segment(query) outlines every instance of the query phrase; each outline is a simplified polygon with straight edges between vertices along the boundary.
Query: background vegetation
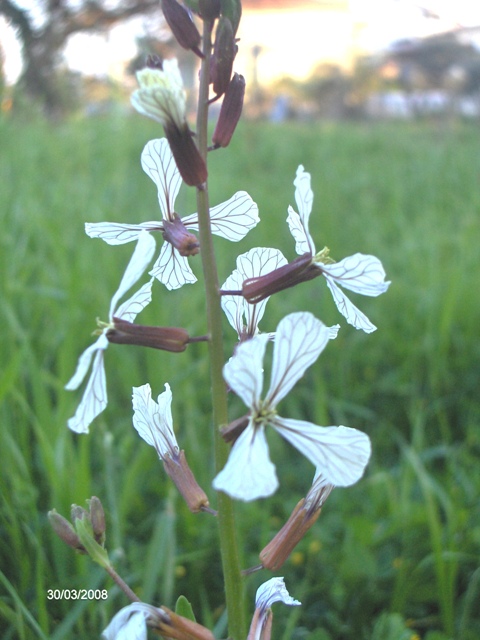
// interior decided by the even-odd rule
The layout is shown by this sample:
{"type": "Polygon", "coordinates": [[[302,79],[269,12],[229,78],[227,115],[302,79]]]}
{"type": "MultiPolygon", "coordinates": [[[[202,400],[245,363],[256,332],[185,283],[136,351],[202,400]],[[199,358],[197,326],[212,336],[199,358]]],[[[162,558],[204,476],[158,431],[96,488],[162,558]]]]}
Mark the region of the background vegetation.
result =
{"type": "MultiPolygon", "coordinates": [[[[367,431],[375,450],[365,478],[352,489],[333,491],[318,522],[281,571],[291,594],[304,604],[298,608],[275,607],[275,637],[285,640],[414,640],[476,640],[480,635],[480,518],[478,458],[480,451],[478,247],[480,210],[478,132],[473,126],[424,123],[395,125],[337,124],[243,125],[230,148],[211,157],[211,200],[213,205],[243,188],[258,202],[262,221],[238,247],[218,239],[219,270],[224,278],[233,270],[235,256],[253,246],[278,246],[290,260],[296,255],[285,220],[287,204],[294,204],[293,178],[300,162],[311,172],[315,199],[310,229],[319,249],[326,243],[335,259],[360,251],[381,257],[392,285],[388,293],[375,300],[354,299],[380,329],[368,336],[346,325],[282,406],[283,413],[325,424],[347,424],[367,431]]],[[[85,436],[76,436],[65,427],[81,396],[63,390],[81,352],[90,342],[97,315],[104,319],[133,246],[110,247],[83,234],[84,221],[141,221],[159,217],[155,188],[139,167],[140,152],[148,139],[161,135],[153,124],[135,119],[90,119],[51,126],[41,122],[0,121],[1,154],[0,261],[1,294],[0,389],[0,623],[3,638],[97,638],[111,617],[126,601],[100,569],[67,548],[52,534],[45,515],[52,507],[67,516],[70,506],[97,494],[105,504],[108,521],[107,545],[119,571],[143,600],[172,607],[181,592],[191,600],[199,620],[225,635],[215,521],[207,514],[192,516],[169,484],[153,449],[144,445],[132,428],[131,388],[149,381],[157,395],[168,380],[174,393],[173,415],[179,441],[212,501],[207,364],[204,345],[198,344],[178,355],[112,345],[106,355],[109,406],[85,436]],[[47,588],[108,588],[108,601],[48,601],[47,588]]],[[[282,485],[273,498],[238,507],[238,521],[244,540],[244,567],[258,564],[258,551],[269,541],[312,482],[312,467],[273,433],[271,449],[282,485]]],[[[139,318],[144,323],[185,326],[193,336],[204,332],[202,283],[169,293],[157,283],[153,302],[139,318]]],[[[293,310],[310,310],[328,324],[341,321],[323,281],[317,280],[271,298],[261,328],[272,331],[281,317],[293,310]]],[[[183,190],[176,206],[181,214],[194,211],[193,194],[183,190]]],[[[252,610],[255,588],[272,575],[260,572],[247,579],[252,610]]],[[[225,322],[228,351],[237,339],[225,322]]],[[[232,419],[244,409],[232,402],[232,419]]],[[[200,263],[192,264],[201,282],[200,263]]]]}

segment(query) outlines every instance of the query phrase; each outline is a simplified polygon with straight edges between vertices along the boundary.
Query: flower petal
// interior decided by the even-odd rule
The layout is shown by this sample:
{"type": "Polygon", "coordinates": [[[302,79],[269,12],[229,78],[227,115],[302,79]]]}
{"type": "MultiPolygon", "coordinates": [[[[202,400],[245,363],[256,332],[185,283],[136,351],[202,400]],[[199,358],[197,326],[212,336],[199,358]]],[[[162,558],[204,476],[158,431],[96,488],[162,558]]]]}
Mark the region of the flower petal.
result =
{"type": "Polygon", "coordinates": [[[315,246],[312,238],[309,232],[309,219],[312,208],[313,198],[313,193],[311,189],[311,177],[309,173],[305,172],[302,164],[297,168],[296,178],[293,184],[296,186],[295,197],[298,209],[298,213],[289,205],[288,210],[287,223],[296,242],[296,252],[300,255],[307,253],[315,254],[315,246]]]}
{"type": "Polygon", "coordinates": [[[158,199],[163,218],[169,220],[173,220],[174,206],[182,181],[181,177],[173,157],[170,147],[166,138],[150,140],[144,148],[141,157],[141,161],[142,167],[147,174],[156,184],[158,191],[158,199]]]}
{"type": "Polygon", "coordinates": [[[301,603],[290,596],[285,586],[284,579],[283,577],[274,577],[264,583],[257,589],[255,601],[255,607],[264,610],[268,609],[276,602],[282,602],[287,605],[294,606],[302,605],[301,603]]]}
{"type": "Polygon", "coordinates": [[[104,356],[104,348],[98,349],[93,362],[91,374],[81,401],[74,416],[68,420],[67,424],[70,429],[77,433],[88,433],[90,423],[107,407],[107,399],[106,382],[103,358],[104,356]]]}
{"type": "MultiPolygon", "coordinates": [[[[279,250],[271,248],[256,247],[237,257],[237,267],[242,277],[242,282],[248,278],[259,277],[265,275],[286,264],[287,260],[279,250]]],[[[258,325],[264,314],[266,306],[269,296],[255,305],[244,303],[245,316],[246,324],[249,335],[255,335],[258,330],[258,325]]]]}
{"type": "Polygon", "coordinates": [[[385,272],[382,264],[380,260],[374,256],[357,253],[336,263],[319,265],[323,273],[345,288],[363,295],[375,297],[383,293],[388,289],[390,282],[385,282],[385,272]]]}
{"type": "Polygon", "coordinates": [[[106,222],[94,223],[85,223],[85,231],[88,236],[92,238],[100,238],[110,245],[118,245],[127,243],[138,239],[139,234],[143,230],[150,232],[155,231],[163,231],[163,223],[159,221],[151,221],[137,224],[127,224],[106,222]]]}
{"type": "Polygon", "coordinates": [[[234,356],[224,365],[223,372],[224,379],[234,392],[239,395],[248,408],[254,408],[258,403],[263,386],[263,360],[268,339],[268,335],[264,334],[260,334],[253,338],[238,345],[235,352],[234,356]]]}
{"type": "Polygon", "coordinates": [[[74,375],[72,377],[65,386],[65,390],[74,390],[78,388],[83,381],[90,366],[93,355],[96,351],[106,349],[109,343],[105,335],[103,334],[80,355],[74,375]]]}
{"type": "MultiPolygon", "coordinates": [[[[243,322],[243,318],[245,303],[243,296],[239,295],[226,295],[221,297],[221,305],[229,323],[237,332],[239,338],[243,332],[244,325],[243,322]]],[[[226,291],[235,290],[241,290],[243,278],[238,269],[235,269],[222,286],[222,289],[226,291]]]]}
{"type": "Polygon", "coordinates": [[[268,445],[265,435],[265,430],[263,426],[255,428],[251,422],[236,441],[232,448],[227,462],[224,468],[213,480],[213,487],[227,494],[233,498],[245,501],[249,501],[268,496],[274,493],[278,486],[278,482],[275,469],[269,457],[268,445]]]}
{"type": "Polygon", "coordinates": [[[101,638],[104,640],[147,640],[147,620],[153,621],[162,619],[165,615],[163,611],[145,603],[139,602],[135,602],[121,609],[112,619],[107,627],[103,632],[101,638]]]}
{"type": "Polygon", "coordinates": [[[325,275],[326,281],[334,299],[335,304],[340,312],[346,319],[349,324],[368,333],[374,332],[377,328],[367,317],[364,313],[357,308],[341,290],[330,277],[325,275]]]}
{"type": "Polygon", "coordinates": [[[288,315],[282,319],[277,328],[275,339],[270,388],[265,401],[273,407],[283,398],[303,375],[305,371],[318,357],[325,347],[330,337],[329,329],[309,312],[296,312],[288,315]]]}
{"type": "Polygon", "coordinates": [[[133,419],[133,424],[138,433],[147,443],[155,448],[160,458],[164,458],[167,454],[171,455],[173,451],[178,451],[178,446],[173,429],[171,410],[172,395],[170,387],[166,382],[164,392],[158,396],[158,404],[152,399],[150,386],[148,383],[140,387],[133,387],[133,393],[132,400],[134,412],[133,419]]]}
{"type": "Polygon", "coordinates": [[[360,479],[369,460],[371,452],[371,445],[368,436],[362,432],[352,428],[341,426],[321,427],[308,422],[277,417],[272,425],[278,432],[314,464],[327,482],[336,486],[350,486],[360,479]]]}
{"type": "Polygon", "coordinates": [[[116,310],[115,317],[132,323],[136,316],[152,301],[152,280],[151,280],[145,284],[116,310]]]}
{"type": "Polygon", "coordinates": [[[155,250],[155,242],[151,235],[145,231],[141,231],[139,235],[136,247],[124,274],[118,289],[111,301],[109,313],[109,319],[112,320],[117,303],[122,296],[133,286],[143,274],[152,258],[155,250]]]}
{"type": "MultiPolygon", "coordinates": [[[[244,191],[239,191],[232,196],[229,200],[216,206],[211,208],[210,213],[211,229],[213,234],[224,238],[228,240],[236,242],[244,238],[248,231],[257,225],[259,221],[258,210],[257,204],[253,201],[249,194],[244,191]]],[[[182,222],[189,229],[198,231],[198,214],[196,213],[182,218],[182,222]]]]}
{"type": "Polygon", "coordinates": [[[197,281],[197,280],[190,267],[187,258],[183,256],[169,243],[165,242],[162,247],[158,258],[149,274],[155,277],[166,286],[168,290],[178,289],[185,284],[191,284],[197,281]]]}

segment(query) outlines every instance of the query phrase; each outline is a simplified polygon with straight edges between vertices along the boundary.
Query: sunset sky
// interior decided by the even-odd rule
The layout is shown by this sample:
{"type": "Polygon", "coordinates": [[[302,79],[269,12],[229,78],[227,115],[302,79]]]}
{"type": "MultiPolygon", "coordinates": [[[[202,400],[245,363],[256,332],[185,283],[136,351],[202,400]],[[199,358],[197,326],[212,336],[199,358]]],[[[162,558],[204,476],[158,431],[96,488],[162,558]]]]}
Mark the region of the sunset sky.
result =
{"type": "MultiPolygon", "coordinates": [[[[456,26],[480,26],[480,3],[476,0],[428,0],[418,3],[408,0],[350,0],[350,13],[356,39],[355,48],[373,52],[383,48],[393,41],[404,38],[417,37],[450,29],[456,26]]],[[[131,59],[135,54],[135,36],[143,32],[143,19],[137,18],[112,29],[108,36],[95,36],[79,35],[71,38],[65,53],[70,67],[88,74],[104,75],[117,72],[123,61],[131,59]]],[[[335,54],[335,43],[350,36],[345,30],[345,20],[329,18],[321,21],[325,26],[324,31],[309,35],[305,28],[306,22],[299,13],[298,19],[291,22],[291,32],[298,34],[301,29],[304,43],[315,41],[335,54]]],[[[13,32],[0,17],[0,38],[6,54],[6,70],[8,82],[14,82],[21,68],[19,48],[13,32]]],[[[301,76],[307,74],[309,70],[300,67],[306,56],[299,52],[301,60],[296,60],[292,48],[285,42],[285,59],[280,58],[278,51],[272,50],[277,66],[285,73],[301,76]]],[[[250,29],[251,39],[246,31],[242,34],[244,44],[250,46],[254,40],[259,40],[261,35],[252,34],[250,29]]],[[[24,6],[33,5],[32,0],[21,0],[24,6]]],[[[275,26],[270,19],[267,29],[275,31],[275,26]]],[[[261,14],[255,21],[260,24],[261,14]]],[[[244,27],[249,26],[245,17],[244,27]]],[[[268,49],[264,56],[268,60],[268,49]]],[[[241,71],[248,72],[248,68],[241,71]]]]}

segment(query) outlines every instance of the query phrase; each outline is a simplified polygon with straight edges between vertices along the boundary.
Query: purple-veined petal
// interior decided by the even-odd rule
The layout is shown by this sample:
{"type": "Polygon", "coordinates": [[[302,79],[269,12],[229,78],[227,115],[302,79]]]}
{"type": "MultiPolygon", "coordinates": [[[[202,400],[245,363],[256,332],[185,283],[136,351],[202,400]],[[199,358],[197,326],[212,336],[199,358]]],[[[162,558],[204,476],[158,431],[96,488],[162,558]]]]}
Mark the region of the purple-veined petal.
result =
{"type": "Polygon", "coordinates": [[[329,339],[331,340],[336,339],[337,336],[340,329],[341,328],[339,324],[338,324],[328,327],[327,327],[329,334],[329,339]]]}
{"type": "Polygon", "coordinates": [[[105,350],[108,346],[108,341],[105,335],[103,334],[80,355],[74,375],[72,377],[65,386],[65,390],[74,390],[78,388],[83,381],[89,369],[94,353],[100,350],[105,350]]]}
{"type": "MultiPolygon", "coordinates": [[[[279,250],[271,248],[256,247],[237,257],[237,267],[242,277],[242,281],[246,279],[265,275],[286,264],[287,260],[279,250]]],[[[246,324],[249,335],[255,335],[258,329],[258,325],[264,314],[269,297],[267,297],[259,303],[252,305],[244,301],[244,309],[246,324]]]]}
{"type": "Polygon", "coordinates": [[[189,265],[187,258],[183,256],[169,243],[165,242],[162,247],[158,258],[149,274],[156,278],[165,285],[168,290],[178,289],[185,284],[191,284],[197,281],[189,265]]]}
{"type": "Polygon", "coordinates": [[[223,375],[225,380],[230,387],[243,401],[247,407],[252,408],[257,407],[263,387],[263,362],[268,336],[264,334],[260,334],[255,337],[238,345],[234,355],[224,366],[223,371],[223,375]]]}
{"type": "MultiPolygon", "coordinates": [[[[210,209],[211,230],[213,234],[224,238],[228,240],[236,242],[244,238],[248,232],[259,223],[258,206],[252,199],[249,194],[244,191],[238,191],[230,199],[225,202],[215,206],[210,209]]],[[[189,229],[198,231],[198,214],[196,213],[182,218],[182,222],[189,229]]]]}
{"type": "Polygon", "coordinates": [[[313,192],[311,189],[311,178],[310,174],[304,171],[304,167],[301,164],[297,169],[294,185],[296,187],[295,194],[295,199],[297,204],[298,214],[290,205],[288,208],[288,215],[287,220],[292,234],[296,242],[296,252],[300,255],[307,253],[315,254],[315,246],[309,231],[309,218],[311,213],[313,201],[313,192]]]}
{"type": "MultiPolygon", "coordinates": [[[[245,302],[243,297],[240,295],[226,295],[221,297],[221,306],[232,328],[236,330],[239,337],[240,337],[243,331],[243,318],[245,302]]],[[[222,289],[226,291],[233,290],[241,290],[243,279],[238,269],[235,269],[222,286],[222,289]]]]}
{"type": "Polygon", "coordinates": [[[255,601],[255,607],[264,610],[268,609],[276,602],[282,602],[287,605],[294,606],[302,605],[301,603],[290,596],[285,586],[284,579],[283,577],[274,577],[264,583],[257,589],[255,601]]]}
{"type": "Polygon", "coordinates": [[[155,242],[151,235],[145,231],[141,231],[138,237],[138,241],[132,256],[124,274],[118,289],[111,301],[109,313],[109,319],[112,320],[116,306],[121,297],[133,286],[143,274],[152,258],[155,250],[155,242]]]}
{"type": "Polygon", "coordinates": [[[146,283],[126,301],[122,303],[115,313],[115,317],[132,323],[136,317],[152,300],[152,279],[150,281],[146,283]]]}
{"type": "Polygon", "coordinates": [[[174,450],[178,451],[178,446],[173,429],[171,410],[172,395],[170,387],[167,382],[164,392],[158,396],[158,404],[152,399],[150,385],[146,384],[140,387],[134,387],[132,399],[134,412],[133,420],[133,424],[138,433],[147,443],[155,448],[160,458],[164,458],[167,454],[171,454],[174,450]]]}
{"type": "Polygon", "coordinates": [[[360,329],[367,333],[370,333],[376,330],[377,328],[367,317],[364,313],[357,308],[341,290],[330,277],[325,275],[325,279],[334,299],[335,304],[340,312],[345,318],[349,324],[360,330],[360,329]]]}
{"type": "Polygon", "coordinates": [[[104,348],[98,349],[94,359],[90,376],[84,394],[75,414],[67,423],[69,428],[76,433],[88,433],[90,423],[107,407],[107,399],[106,382],[103,358],[104,358],[104,348]]]}
{"type": "Polygon", "coordinates": [[[329,329],[309,312],[297,312],[288,315],[282,319],[277,328],[275,338],[270,389],[265,400],[273,407],[283,398],[303,375],[305,371],[318,357],[325,347],[329,339],[329,329]]]}
{"type": "Polygon", "coordinates": [[[327,482],[336,486],[349,486],[358,481],[362,476],[371,454],[371,445],[368,436],[364,433],[355,429],[343,426],[321,427],[311,423],[298,420],[287,419],[277,416],[271,424],[280,434],[315,465],[327,482]]]}
{"type": "Polygon", "coordinates": [[[233,498],[245,501],[249,501],[268,496],[274,493],[278,486],[278,482],[275,469],[269,457],[268,445],[263,424],[255,428],[251,422],[234,444],[224,469],[213,479],[213,487],[227,494],[233,498]]]}
{"type": "Polygon", "coordinates": [[[139,234],[143,230],[150,232],[155,231],[163,231],[163,223],[160,221],[150,221],[138,224],[127,224],[107,222],[93,223],[85,223],[85,231],[88,236],[92,238],[100,238],[110,245],[118,245],[127,243],[138,239],[139,234]]]}
{"type": "Polygon", "coordinates": [[[323,273],[339,284],[343,287],[352,291],[363,295],[375,297],[383,293],[388,289],[390,282],[385,282],[385,272],[382,264],[380,260],[374,256],[357,253],[336,263],[325,265],[323,264],[319,265],[323,273]]]}
{"type": "Polygon", "coordinates": [[[147,174],[156,184],[158,191],[158,197],[160,209],[164,219],[173,220],[174,206],[182,181],[181,177],[173,157],[170,147],[166,138],[152,140],[147,143],[142,153],[141,158],[142,167],[147,174]]]}

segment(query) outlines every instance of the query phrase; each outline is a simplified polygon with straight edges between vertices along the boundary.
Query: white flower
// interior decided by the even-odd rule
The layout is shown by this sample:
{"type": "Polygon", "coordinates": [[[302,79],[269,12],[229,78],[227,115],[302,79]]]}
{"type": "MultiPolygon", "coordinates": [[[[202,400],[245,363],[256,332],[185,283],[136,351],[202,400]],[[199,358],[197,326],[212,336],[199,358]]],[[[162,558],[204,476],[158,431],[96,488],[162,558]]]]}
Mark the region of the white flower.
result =
{"type": "Polygon", "coordinates": [[[131,101],[135,109],[141,114],[152,118],[166,127],[172,124],[181,129],[186,121],[186,97],[182,79],[176,59],[162,61],[163,69],[146,67],[136,73],[139,89],[132,94],[131,101]]]}
{"type": "MultiPolygon", "coordinates": [[[[165,232],[168,225],[179,220],[174,210],[174,206],[182,181],[166,138],[149,140],[142,153],[141,160],[143,169],[156,184],[158,191],[158,198],[163,221],[151,221],[134,225],[108,222],[86,224],[85,229],[88,236],[100,238],[112,245],[127,243],[136,239],[141,230],[165,232]]],[[[257,205],[245,191],[238,191],[229,200],[212,208],[210,212],[212,233],[231,241],[240,241],[259,221],[257,205]]],[[[169,289],[176,289],[187,283],[195,283],[196,279],[188,263],[186,255],[181,255],[178,249],[169,242],[164,242],[160,254],[150,273],[169,289]]],[[[194,213],[180,219],[184,228],[196,231],[199,229],[198,214],[194,213]]]]}
{"type": "Polygon", "coordinates": [[[163,459],[168,456],[173,458],[178,456],[179,448],[173,429],[173,423],[171,410],[172,394],[169,384],[166,383],[164,392],[158,396],[158,404],[152,398],[150,385],[148,384],[133,388],[133,407],[134,411],[133,424],[138,433],[147,443],[155,448],[160,458],[163,459]]]}
{"type": "MultiPolygon", "coordinates": [[[[286,259],[278,249],[257,247],[239,256],[236,261],[237,267],[223,284],[222,289],[228,291],[240,291],[244,279],[262,276],[287,263],[286,259]]],[[[236,330],[240,340],[255,336],[259,332],[258,325],[264,314],[268,297],[256,304],[250,304],[240,295],[224,295],[221,299],[221,305],[231,326],[236,330]]]]}
{"type": "Polygon", "coordinates": [[[147,621],[155,622],[164,618],[165,614],[162,609],[158,609],[145,603],[139,602],[135,602],[125,607],[118,611],[102,634],[102,639],[107,640],[147,640],[147,621]]]}
{"type": "Polygon", "coordinates": [[[276,407],[323,350],[329,339],[329,329],[310,313],[301,312],[288,315],[278,325],[275,339],[270,388],[263,400],[261,396],[263,384],[263,360],[269,335],[260,334],[238,346],[235,354],[224,367],[224,378],[230,387],[250,409],[248,425],[235,442],[224,469],[214,479],[213,486],[235,498],[247,501],[271,495],[277,488],[278,482],[274,466],[270,460],[265,432],[265,428],[269,424],[320,469],[327,482],[339,486],[347,486],[356,482],[362,475],[370,455],[370,442],[368,437],[358,430],[342,426],[320,427],[312,423],[282,418],[277,414],[276,407]]]}
{"type": "Polygon", "coordinates": [[[256,595],[256,609],[248,635],[247,640],[270,640],[271,636],[272,615],[271,606],[276,602],[281,602],[289,606],[298,606],[302,604],[290,596],[285,586],[283,577],[275,577],[262,584],[257,590],[256,595]]]}
{"type": "Polygon", "coordinates": [[[297,170],[296,177],[294,184],[296,188],[295,197],[298,209],[298,213],[289,205],[287,221],[291,232],[296,242],[296,252],[300,255],[307,253],[312,254],[312,264],[316,265],[321,271],[333,296],[336,305],[340,312],[351,325],[368,333],[377,329],[364,314],[351,302],[337,285],[337,283],[348,290],[368,296],[377,296],[386,291],[390,283],[385,281],[385,272],[379,259],[373,256],[357,253],[344,259],[337,263],[333,263],[328,257],[328,248],[316,253],[315,245],[309,231],[309,219],[312,208],[313,198],[313,193],[310,186],[310,174],[300,165],[297,170]]]}
{"type": "Polygon", "coordinates": [[[92,359],[95,353],[91,373],[83,397],[74,416],[68,420],[68,427],[78,433],[88,433],[90,423],[107,407],[107,397],[104,364],[104,352],[109,343],[106,334],[111,327],[114,317],[132,322],[138,313],[147,306],[151,300],[151,281],[142,286],[137,292],[117,309],[117,305],[120,299],[138,280],[144,272],[152,258],[156,243],[148,233],[144,232],[138,235],[137,245],[117,291],[111,301],[109,313],[109,323],[103,325],[103,329],[97,341],[85,350],[80,357],[74,375],[66,385],[64,389],[75,390],[82,383],[90,367],[92,359]]]}

